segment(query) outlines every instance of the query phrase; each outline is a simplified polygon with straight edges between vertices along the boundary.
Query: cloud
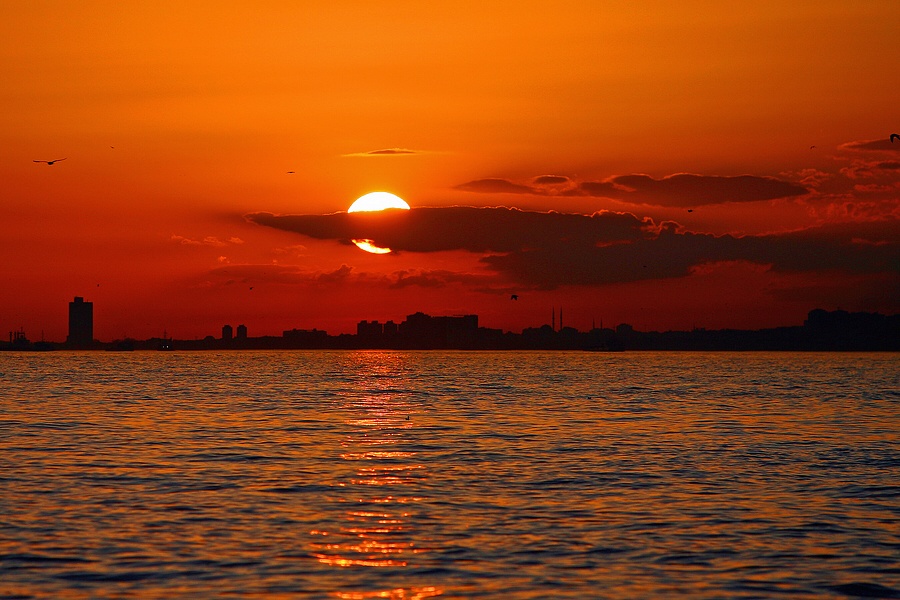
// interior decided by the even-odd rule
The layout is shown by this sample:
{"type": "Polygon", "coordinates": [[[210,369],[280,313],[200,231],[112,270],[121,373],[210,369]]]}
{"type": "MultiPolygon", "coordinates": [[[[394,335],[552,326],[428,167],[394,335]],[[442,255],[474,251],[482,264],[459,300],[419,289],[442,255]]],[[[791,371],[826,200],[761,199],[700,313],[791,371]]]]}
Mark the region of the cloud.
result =
{"type": "Polygon", "coordinates": [[[223,280],[226,285],[237,283],[259,283],[263,282],[288,285],[328,284],[341,283],[350,279],[353,274],[353,268],[345,264],[338,268],[330,271],[307,271],[295,266],[286,266],[274,264],[237,264],[217,267],[209,271],[210,275],[223,280]]]}
{"type": "MultiPolygon", "coordinates": [[[[823,297],[828,299],[836,306],[861,306],[862,310],[879,311],[883,307],[892,305],[891,299],[900,298],[900,279],[894,274],[885,273],[873,275],[850,274],[835,276],[833,274],[788,276],[770,287],[769,292],[777,301],[797,302],[809,306],[821,306],[823,297]]],[[[896,299],[892,304],[896,309],[896,299]]]]}
{"type": "Polygon", "coordinates": [[[455,189],[463,191],[479,193],[498,193],[521,194],[537,194],[541,192],[535,188],[525,185],[517,184],[505,179],[495,178],[485,178],[471,181],[455,186],[455,189]]]}
{"type": "Polygon", "coordinates": [[[416,207],[409,210],[392,210],[350,213],[342,212],[325,215],[274,215],[270,213],[255,213],[245,216],[249,222],[302,234],[317,239],[329,239],[349,244],[351,239],[371,239],[378,246],[391,248],[396,251],[427,252],[462,250],[473,252],[508,252],[533,247],[546,247],[557,243],[560,239],[583,244],[609,244],[635,240],[643,236],[643,230],[655,225],[650,218],[641,219],[629,213],[600,212],[590,215],[533,212],[501,207],[476,208],[472,207],[416,207]]]}
{"type": "Polygon", "coordinates": [[[286,246],[273,248],[273,253],[278,256],[301,256],[307,253],[308,249],[305,245],[299,244],[294,244],[286,246]]]}
{"type": "Polygon", "coordinates": [[[892,143],[889,137],[885,136],[886,137],[873,140],[865,140],[848,142],[839,146],[840,149],[855,151],[885,151],[900,152],[900,143],[896,142],[892,143]]]}
{"type": "Polygon", "coordinates": [[[680,173],[658,179],[642,174],[621,175],[602,181],[588,181],[577,183],[565,176],[551,175],[538,176],[532,180],[533,185],[526,185],[500,178],[490,178],[474,180],[455,186],[459,190],[478,193],[497,193],[602,197],[629,203],[676,207],[689,207],[732,202],[752,202],[800,196],[809,192],[806,186],[772,177],[751,175],[729,176],[714,176],[680,173]]]}
{"type": "Polygon", "coordinates": [[[544,175],[533,178],[532,183],[536,185],[563,185],[571,183],[571,181],[568,176],[550,175],[544,175]]]}
{"type": "Polygon", "coordinates": [[[353,268],[343,263],[340,268],[330,272],[319,273],[315,278],[315,281],[322,283],[339,283],[347,280],[351,275],[353,268]]]}
{"type": "Polygon", "coordinates": [[[833,271],[870,274],[898,272],[897,257],[900,250],[900,219],[887,219],[882,221],[831,225],[785,234],[737,237],[728,235],[720,236],[678,231],[673,227],[661,227],[657,236],[649,235],[631,243],[606,246],[596,246],[561,244],[554,248],[524,250],[484,257],[483,262],[523,283],[545,288],[552,288],[565,285],[593,285],[687,276],[698,265],[727,261],[742,261],[770,266],[774,272],[788,273],[833,271]]]}
{"type": "Polygon", "coordinates": [[[786,198],[807,194],[809,190],[801,185],[771,177],[749,175],[731,176],[711,176],[682,173],[656,179],[644,174],[621,175],[605,181],[581,183],[571,194],[605,197],[631,203],[679,207],[699,206],[732,202],[748,202],[786,198]]]}
{"type": "Polygon", "coordinates": [[[897,200],[900,195],[900,160],[871,160],[871,155],[852,155],[837,158],[845,164],[828,173],[814,169],[806,169],[791,173],[790,177],[800,182],[810,190],[810,194],[798,199],[798,203],[806,206],[812,218],[822,221],[847,220],[851,221],[872,220],[889,216],[900,216],[900,204],[897,200]]]}
{"type": "Polygon", "coordinates": [[[172,234],[169,240],[185,245],[194,246],[225,247],[229,245],[239,245],[245,242],[241,239],[233,236],[224,241],[214,236],[207,236],[201,240],[199,239],[194,239],[179,235],[172,234]]]}
{"type": "Polygon", "coordinates": [[[402,148],[384,148],[386,149],[381,149],[364,152],[345,154],[342,156],[347,157],[362,157],[385,156],[415,155],[422,153],[419,151],[402,148]]]}
{"type": "MultiPolygon", "coordinates": [[[[483,255],[478,259],[497,275],[527,287],[548,288],[570,285],[596,285],[687,276],[697,267],[709,263],[741,261],[764,265],[779,273],[822,272],[842,272],[864,274],[887,273],[897,278],[900,247],[900,218],[887,218],[867,222],[832,224],[789,233],[738,237],[689,232],[670,222],[658,224],[632,214],[604,211],[591,215],[533,212],[504,208],[445,207],[363,213],[319,215],[275,215],[265,212],[247,215],[248,221],[317,238],[349,243],[352,238],[364,237],[400,252],[428,252],[462,250],[483,255]]],[[[449,279],[444,275],[419,273],[406,283],[399,278],[394,284],[428,285],[449,279]]]]}
{"type": "Polygon", "coordinates": [[[478,286],[490,284],[489,278],[484,275],[476,275],[445,270],[404,270],[391,273],[389,288],[394,289],[400,289],[412,286],[430,288],[440,288],[459,283],[478,286]]]}
{"type": "Polygon", "coordinates": [[[297,266],[286,266],[270,264],[241,264],[239,265],[225,265],[209,270],[208,275],[214,280],[218,280],[220,285],[229,286],[237,284],[253,285],[270,284],[305,287],[361,284],[389,289],[400,289],[416,287],[433,289],[462,284],[487,292],[497,291],[491,286],[496,285],[496,276],[490,273],[475,274],[445,270],[410,269],[395,271],[389,274],[364,272],[345,264],[333,270],[317,271],[305,270],[297,266]]]}

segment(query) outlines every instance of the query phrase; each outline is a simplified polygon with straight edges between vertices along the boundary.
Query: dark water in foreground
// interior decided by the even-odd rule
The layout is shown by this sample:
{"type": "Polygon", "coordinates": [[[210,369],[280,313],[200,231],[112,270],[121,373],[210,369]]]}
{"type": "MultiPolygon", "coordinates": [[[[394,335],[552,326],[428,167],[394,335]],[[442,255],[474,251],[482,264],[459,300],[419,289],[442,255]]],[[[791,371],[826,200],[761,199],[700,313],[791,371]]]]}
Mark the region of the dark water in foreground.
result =
{"type": "Polygon", "coordinates": [[[184,353],[65,353],[0,355],[0,598],[499,598],[832,598],[900,596],[900,358],[897,354],[334,352],[184,353]]]}

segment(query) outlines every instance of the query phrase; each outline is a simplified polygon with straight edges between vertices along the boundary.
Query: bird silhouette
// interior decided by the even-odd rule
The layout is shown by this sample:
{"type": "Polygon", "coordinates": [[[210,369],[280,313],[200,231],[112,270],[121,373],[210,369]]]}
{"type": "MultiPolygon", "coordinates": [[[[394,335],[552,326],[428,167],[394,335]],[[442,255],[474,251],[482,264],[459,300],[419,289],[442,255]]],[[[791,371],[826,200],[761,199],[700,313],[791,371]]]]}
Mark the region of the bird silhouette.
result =
{"type": "Polygon", "coordinates": [[[65,158],[50,160],[35,160],[32,162],[39,163],[45,163],[48,165],[52,165],[57,162],[64,160],[66,160],[67,157],[65,158]]]}
{"type": "Polygon", "coordinates": [[[518,295],[516,294],[512,294],[510,298],[512,300],[518,300],[518,295]]]}
{"type": "Polygon", "coordinates": [[[893,143],[895,138],[898,138],[896,139],[900,140],[900,134],[894,133],[893,132],[890,136],[890,140],[892,144],[893,143]]]}

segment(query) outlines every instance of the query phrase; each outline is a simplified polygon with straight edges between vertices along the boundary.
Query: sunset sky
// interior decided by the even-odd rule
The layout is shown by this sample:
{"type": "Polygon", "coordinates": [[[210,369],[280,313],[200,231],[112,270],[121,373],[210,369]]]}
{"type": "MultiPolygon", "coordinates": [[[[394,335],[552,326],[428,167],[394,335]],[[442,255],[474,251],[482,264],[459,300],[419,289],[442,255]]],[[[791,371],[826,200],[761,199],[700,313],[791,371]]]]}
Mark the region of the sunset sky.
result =
{"type": "Polygon", "coordinates": [[[812,308],[900,313],[900,140],[891,144],[890,133],[900,133],[900,3],[895,0],[706,1],[410,1],[128,2],[6,1],[0,7],[0,332],[23,329],[30,339],[65,340],[68,303],[76,295],[93,302],[97,339],[219,336],[223,324],[246,324],[252,337],[297,328],[350,334],[360,319],[401,320],[417,310],[436,315],[479,314],[481,325],[515,331],[551,322],[551,310],[564,310],[564,324],[583,330],[626,322],[641,330],[797,325],[812,308]],[[346,214],[353,200],[371,191],[390,191],[408,202],[412,210],[346,214]],[[395,251],[384,255],[366,254],[349,241],[366,237],[395,251]]]}

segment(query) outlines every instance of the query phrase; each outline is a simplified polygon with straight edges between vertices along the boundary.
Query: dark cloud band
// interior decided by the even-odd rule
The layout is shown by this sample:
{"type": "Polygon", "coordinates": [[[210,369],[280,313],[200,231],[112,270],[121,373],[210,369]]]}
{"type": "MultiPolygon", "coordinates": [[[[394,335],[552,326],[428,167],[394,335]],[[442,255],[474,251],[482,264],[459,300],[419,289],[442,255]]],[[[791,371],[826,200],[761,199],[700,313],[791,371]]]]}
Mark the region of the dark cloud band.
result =
{"type": "Polygon", "coordinates": [[[805,186],[771,177],[750,175],[730,176],[712,176],[682,173],[657,179],[643,174],[622,175],[603,181],[587,181],[575,184],[568,177],[547,175],[535,178],[532,185],[524,185],[500,178],[479,179],[456,186],[458,190],[479,193],[496,193],[603,197],[629,203],[662,206],[687,207],[736,202],[753,202],[800,196],[810,192],[805,186]],[[565,185],[562,190],[545,187],[565,185]]]}
{"type": "Polygon", "coordinates": [[[630,213],[601,212],[591,215],[533,212],[502,208],[445,207],[360,213],[336,213],[328,215],[276,215],[258,212],[245,217],[251,222],[316,238],[346,243],[355,238],[371,238],[376,245],[402,252],[428,252],[461,250],[482,254],[481,261],[495,271],[526,285],[549,288],[565,285],[590,285],[685,276],[697,265],[727,261],[744,261],[767,265],[779,272],[840,271],[854,273],[900,273],[900,220],[892,217],[876,221],[835,224],[789,233],[743,237],[685,232],[672,223],[658,225],[648,218],[641,219],[630,213]]]}

